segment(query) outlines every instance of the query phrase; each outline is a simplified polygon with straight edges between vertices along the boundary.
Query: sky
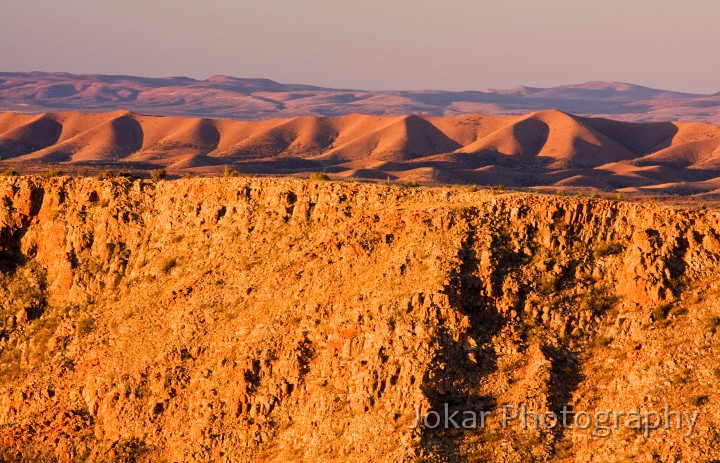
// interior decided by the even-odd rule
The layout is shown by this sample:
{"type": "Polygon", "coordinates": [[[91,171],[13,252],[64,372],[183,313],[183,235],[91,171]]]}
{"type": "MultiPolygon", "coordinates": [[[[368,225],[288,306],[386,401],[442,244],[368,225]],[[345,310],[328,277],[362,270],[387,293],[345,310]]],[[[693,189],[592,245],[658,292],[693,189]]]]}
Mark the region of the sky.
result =
{"type": "Polygon", "coordinates": [[[720,0],[283,0],[21,0],[3,2],[0,18],[0,71],[50,71],[134,75],[153,77],[184,76],[202,79],[219,74],[241,77],[264,77],[281,82],[373,90],[483,90],[489,88],[511,88],[518,85],[545,87],[599,80],[624,82],[671,90],[704,93],[720,92],[720,0]]]}

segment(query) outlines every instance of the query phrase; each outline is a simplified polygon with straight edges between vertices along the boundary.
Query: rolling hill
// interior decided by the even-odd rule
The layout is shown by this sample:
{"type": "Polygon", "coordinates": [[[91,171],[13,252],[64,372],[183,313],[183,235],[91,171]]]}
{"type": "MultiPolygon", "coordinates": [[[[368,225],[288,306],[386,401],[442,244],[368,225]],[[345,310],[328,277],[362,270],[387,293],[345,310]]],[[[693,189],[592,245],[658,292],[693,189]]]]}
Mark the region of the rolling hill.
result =
{"type": "Polygon", "coordinates": [[[586,187],[606,190],[705,193],[716,192],[720,183],[720,126],[697,122],[637,123],[582,117],[549,109],[520,116],[462,115],[452,117],[348,115],[336,117],[309,116],[258,121],[151,116],[125,111],[90,114],[71,112],[34,114],[0,113],[0,167],[34,171],[53,165],[65,170],[114,168],[146,171],[162,167],[175,174],[218,175],[228,166],[247,174],[303,175],[321,170],[337,178],[395,179],[432,183],[499,184],[528,187],[586,187]]]}

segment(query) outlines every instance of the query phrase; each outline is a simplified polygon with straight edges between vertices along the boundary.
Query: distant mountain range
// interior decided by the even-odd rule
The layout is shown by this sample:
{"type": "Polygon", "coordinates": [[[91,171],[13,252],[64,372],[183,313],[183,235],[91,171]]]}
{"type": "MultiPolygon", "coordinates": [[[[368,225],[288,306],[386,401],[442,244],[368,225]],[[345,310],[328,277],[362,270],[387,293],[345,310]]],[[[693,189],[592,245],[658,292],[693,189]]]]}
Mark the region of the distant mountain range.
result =
{"type": "Polygon", "coordinates": [[[468,91],[457,92],[429,90],[423,91],[373,91],[323,88],[309,85],[282,84],[266,79],[254,79],[214,76],[205,80],[196,80],[184,77],[152,78],[121,76],[31,72],[27,73],[0,73],[0,111],[13,111],[31,113],[74,110],[88,112],[127,110],[143,114],[254,120],[300,116],[338,116],[354,113],[390,116],[411,114],[435,116],[454,116],[462,114],[519,115],[535,111],[550,109],[586,116],[603,116],[625,121],[696,121],[720,123],[720,92],[713,95],[701,95],[661,90],[623,83],[593,82],[549,88],[518,87],[504,90],[468,91]]]}

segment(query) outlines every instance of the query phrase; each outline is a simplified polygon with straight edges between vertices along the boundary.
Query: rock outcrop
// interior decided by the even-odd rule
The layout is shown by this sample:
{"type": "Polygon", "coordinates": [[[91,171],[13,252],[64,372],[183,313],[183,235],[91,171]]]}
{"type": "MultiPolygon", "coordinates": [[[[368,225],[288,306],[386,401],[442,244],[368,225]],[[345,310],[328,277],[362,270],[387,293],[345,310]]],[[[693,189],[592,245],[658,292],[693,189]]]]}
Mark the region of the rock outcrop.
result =
{"type": "Polygon", "coordinates": [[[623,202],[451,188],[404,188],[384,185],[276,179],[192,179],[160,181],[17,177],[0,180],[0,462],[263,461],[712,461],[720,458],[719,355],[720,287],[713,276],[720,262],[719,212],[623,202]],[[517,422],[503,428],[500,418],[505,407],[522,405],[539,413],[619,411],[671,409],[699,416],[694,430],[620,426],[606,437],[578,427],[524,428],[517,422]],[[473,429],[412,428],[418,410],[473,412],[488,419],[473,429]]]}

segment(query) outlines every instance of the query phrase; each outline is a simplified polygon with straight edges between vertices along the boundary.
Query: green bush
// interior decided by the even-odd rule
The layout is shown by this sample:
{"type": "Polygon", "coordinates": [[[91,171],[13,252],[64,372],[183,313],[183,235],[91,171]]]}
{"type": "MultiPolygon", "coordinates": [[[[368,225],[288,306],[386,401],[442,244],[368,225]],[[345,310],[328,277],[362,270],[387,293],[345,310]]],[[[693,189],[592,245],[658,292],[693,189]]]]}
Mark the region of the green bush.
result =
{"type": "Polygon", "coordinates": [[[402,182],[402,185],[405,187],[411,188],[418,187],[419,185],[419,183],[415,181],[406,180],[402,182]]]}
{"type": "Polygon", "coordinates": [[[8,169],[3,172],[2,173],[1,175],[5,177],[17,176],[18,174],[18,172],[13,169],[8,169]]]}

